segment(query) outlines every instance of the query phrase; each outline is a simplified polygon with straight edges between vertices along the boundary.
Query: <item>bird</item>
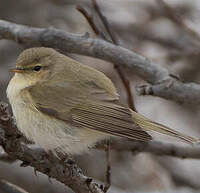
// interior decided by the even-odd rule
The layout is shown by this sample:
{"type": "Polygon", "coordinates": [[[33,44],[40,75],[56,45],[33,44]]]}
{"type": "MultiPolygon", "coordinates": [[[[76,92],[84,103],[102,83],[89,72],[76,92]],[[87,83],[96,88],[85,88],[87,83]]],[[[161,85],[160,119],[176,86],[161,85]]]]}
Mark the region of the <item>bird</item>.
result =
{"type": "Polygon", "coordinates": [[[197,142],[197,139],[190,137],[161,124],[155,122],[132,110],[119,102],[119,95],[112,81],[105,75],[101,72],[91,67],[82,64],[75,60],[60,53],[52,48],[44,47],[35,47],[24,50],[19,56],[16,62],[16,67],[11,70],[14,74],[7,87],[7,96],[11,105],[16,122],[18,128],[27,139],[35,143],[46,151],[51,151],[57,154],[61,153],[71,155],[84,153],[101,141],[107,139],[113,136],[122,137],[134,140],[146,142],[152,140],[152,136],[148,132],[153,131],[182,139],[184,141],[193,144],[197,142]]]}

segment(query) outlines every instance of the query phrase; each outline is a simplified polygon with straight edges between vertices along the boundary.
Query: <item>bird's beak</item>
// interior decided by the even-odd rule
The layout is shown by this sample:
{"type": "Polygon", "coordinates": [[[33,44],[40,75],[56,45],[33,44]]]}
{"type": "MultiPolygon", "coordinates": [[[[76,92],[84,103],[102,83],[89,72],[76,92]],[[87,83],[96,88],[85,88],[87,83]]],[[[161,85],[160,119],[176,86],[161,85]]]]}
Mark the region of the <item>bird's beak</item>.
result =
{"type": "Polygon", "coordinates": [[[23,73],[24,71],[25,70],[17,67],[9,70],[11,72],[19,73],[23,73]]]}

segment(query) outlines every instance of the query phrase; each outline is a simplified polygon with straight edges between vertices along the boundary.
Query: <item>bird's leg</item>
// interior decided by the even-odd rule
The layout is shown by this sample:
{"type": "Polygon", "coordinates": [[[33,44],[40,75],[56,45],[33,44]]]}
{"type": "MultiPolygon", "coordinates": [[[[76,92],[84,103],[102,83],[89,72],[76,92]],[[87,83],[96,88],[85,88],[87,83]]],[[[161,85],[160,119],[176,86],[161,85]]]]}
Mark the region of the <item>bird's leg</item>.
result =
{"type": "Polygon", "coordinates": [[[106,182],[103,189],[104,193],[106,193],[110,187],[111,185],[111,170],[110,155],[110,141],[108,138],[105,150],[106,154],[106,162],[107,166],[106,173],[106,182]]]}

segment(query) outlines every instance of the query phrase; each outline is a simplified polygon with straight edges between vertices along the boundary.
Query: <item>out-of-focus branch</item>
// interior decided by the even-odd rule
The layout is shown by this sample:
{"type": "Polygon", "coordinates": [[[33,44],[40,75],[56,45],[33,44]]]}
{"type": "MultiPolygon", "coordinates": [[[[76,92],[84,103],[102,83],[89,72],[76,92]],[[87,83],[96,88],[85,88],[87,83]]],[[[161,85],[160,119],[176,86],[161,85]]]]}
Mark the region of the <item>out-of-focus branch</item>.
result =
{"type": "Polygon", "coordinates": [[[7,110],[7,104],[0,102],[0,144],[8,155],[12,156],[14,158],[22,161],[21,166],[25,167],[26,166],[31,166],[36,170],[34,171],[39,171],[46,175],[50,178],[54,178],[60,182],[70,187],[74,192],[85,193],[102,193],[103,191],[99,188],[98,184],[94,183],[91,178],[89,178],[83,174],[80,168],[73,161],[69,159],[65,161],[59,159],[52,154],[48,154],[41,149],[37,148],[30,147],[20,141],[20,136],[16,127],[13,123],[13,121],[7,110]]]}
{"type": "Polygon", "coordinates": [[[180,16],[172,7],[163,0],[156,0],[157,2],[164,11],[165,15],[172,21],[179,26],[186,32],[194,38],[199,41],[200,41],[200,35],[195,31],[188,26],[180,16]]]}
{"type": "MultiPolygon", "coordinates": [[[[166,190],[163,191],[163,190],[150,191],[152,193],[199,193],[199,190],[196,191],[190,188],[185,187],[185,188],[172,189],[167,191],[168,190],[164,191],[166,190]]],[[[109,193],[123,193],[125,192],[121,190],[116,188],[114,190],[114,188],[110,190],[109,193]]],[[[148,192],[141,191],[139,192],[137,193],[149,193],[149,191],[148,192]]],[[[131,192],[127,191],[124,193],[133,193],[131,192]]]]}
{"type": "MultiPolygon", "coordinates": [[[[167,35],[163,37],[162,35],[157,34],[150,29],[145,25],[143,23],[141,24],[136,24],[131,26],[131,30],[129,26],[123,27],[126,29],[123,29],[122,33],[124,33],[131,34],[142,42],[147,41],[153,42],[158,44],[168,49],[169,53],[171,53],[171,50],[179,53],[183,55],[181,56],[185,58],[185,54],[197,54],[195,55],[200,54],[200,51],[199,46],[195,40],[194,42],[194,38],[186,38],[184,34],[183,34],[180,39],[180,34],[176,34],[173,36],[167,36],[167,35]],[[182,54],[183,53],[184,51],[184,54],[182,54]],[[170,51],[169,49],[170,47],[170,51]]],[[[115,24],[115,28],[119,29],[120,26],[116,25],[115,24]]]]}
{"type": "Polygon", "coordinates": [[[16,161],[16,159],[10,156],[6,153],[2,152],[4,153],[0,153],[0,161],[2,161],[8,163],[12,163],[16,161]]]}
{"type": "Polygon", "coordinates": [[[198,145],[194,147],[192,146],[180,146],[172,144],[167,143],[163,143],[154,141],[151,141],[147,143],[135,142],[131,141],[119,140],[114,140],[111,144],[111,149],[118,151],[131,151],[135,153],[144,152],[146,152],[160,156],[170,156],[179,158],[183,159],[187,158],[192,159],[200,159],[200,146],[198,145]]]}
{"type": "Polygon", "coordinates": [[[138,75],[148,82],[153,85],[144,86],[138,89],[140,94],[146,95],[148,94],[165,98],[166,99],[170,99],[181,103],[196,104],[200,104],[200,85],[193,83],[184,83],[170,75],[167,69],[164,68],[158,64],[147,59],[147,58],[120,46],[117,46],[102,40],[90,38],[84,35],[78,35],[65,32],[65,31],[52,28],[37,28],[29,27],[8,22],[0,20],[0,39],[5,39],[12,40],[26,47],[31,47],[42,46],[51,47],[67,52],[80,54],[94,57],[98,58],[114,63],[116,63],[122,67],[126,68],[138,75]]]}
{"type": "Polygon", "coordinates": [[[0,183],[0,193],[28,193],[28,192],[24,190],[21,188],[20,188],[17,186],[13,184],[11,184],[11,183],[4,180],[1,180],[0,183]]]}
{"type": "Polygon", "coordinates": [[[97,0],[92,0],[92,3],[94,8],[102,22],[106,30],[112,41],[115,45],[120,45],[119,39],[118,39],[112,30],[107,19],[103,14],[97,2],[97,0]]]}
{"type": "Polygon", "coordinates": [[[82,12],[82,14],[86,19],[90,26],[97,36],[99,36],[103,39],[106,39],[105,35],[103,34],[101,30],[99,30],[99,29],[96,25],[94,21],[94,17],[87,12],[86,9],[79,5],[78,4],[76,8],[81,14],[82,12]]]}

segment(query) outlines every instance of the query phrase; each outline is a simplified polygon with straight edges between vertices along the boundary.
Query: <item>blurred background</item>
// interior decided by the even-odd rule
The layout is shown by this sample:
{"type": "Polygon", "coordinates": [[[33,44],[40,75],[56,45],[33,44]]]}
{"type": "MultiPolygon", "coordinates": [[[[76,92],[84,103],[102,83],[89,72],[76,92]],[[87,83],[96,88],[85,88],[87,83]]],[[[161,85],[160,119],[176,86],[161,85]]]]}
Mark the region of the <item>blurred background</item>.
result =
{"type": "MultiPolygon", "coordinates": [[[[182,79],[188,82],[192,81],[200,83],[200,54],[199,50],[200,46],[200,10],[200,1],[196,0],[167,0],[167,5],[160,0],[97,0],[104,14],[108,19],[112,29],[116,34],[119,39],[122,46],[148,57],[150,59],[167,68],[170,72],[179,74],[182,79]]],[[[118,192],[175,192],[175,190],[182,192],[198,192],[200,189],[200,173],[199,160],[184,159],[184,160],[167,157],[159,157],[144,153],[136,154],[129,152],[120,152],[112,151],[111,155],[112,171],[112,189],[109,191],[118,192]]],[[[54,27],[65,30],[68,32],[82,34],[89,32],[91,37],[95,37],[90,27],[85,19],[76,9],[76,5],[82,5],[91,13],[95,14],[92,8],[90,0],[20,0],[16,1],[10,0],[0,1],[0,19],[37,27],[54,27]]],[[[182,105],[156,97],[146,96],[138,96],[135,90],[135,86],[146,83],[135,74],[131,74],[125,70],[126,77],[131,81],[131,88],[134,94],[134,100],[137,110],[144,115],[156,121],[193,136],[200,136],[200,112],[197,106],[182,105]]],[[[72,191],[54,180],[50,180],[39,172],[36,177],[32,168],[19,168],[20,162],[10,164],[8,163],[0,162],[0,179],[4,179],[19,186],[32,193],[67,193],[72,191]]],[[[6,89],[8,82],[13,75],[7,70],[14,66],[17,57],[23,48],[16,43],[5,40],[0,40],[0,100],[7,101],[6,94],[6,89]]],[[[93,177],[99,181],[104,182],[106,169],[105,152],[98,150],[92,150],[86,155],[77,156],[76,159],[86,175],[93,177]]],[[[72,55],[72,57],[105,73],[115,84],[121,96],[121,100],[124,104],[127,103],[127,97],[122,84],[112,64],[97,59],[84,56],[72,55]]],[[[161,138],[155,135],[155,140],[166,142],[168,138],[161,138]]],[[[181,143],[170,139],[168,139],[174,143],[181,143]]]]}

